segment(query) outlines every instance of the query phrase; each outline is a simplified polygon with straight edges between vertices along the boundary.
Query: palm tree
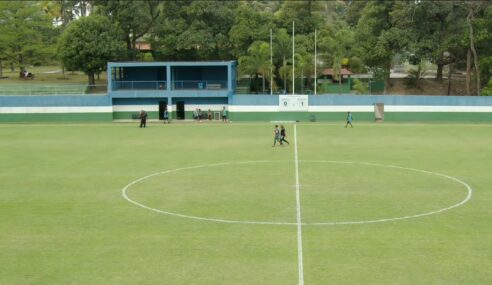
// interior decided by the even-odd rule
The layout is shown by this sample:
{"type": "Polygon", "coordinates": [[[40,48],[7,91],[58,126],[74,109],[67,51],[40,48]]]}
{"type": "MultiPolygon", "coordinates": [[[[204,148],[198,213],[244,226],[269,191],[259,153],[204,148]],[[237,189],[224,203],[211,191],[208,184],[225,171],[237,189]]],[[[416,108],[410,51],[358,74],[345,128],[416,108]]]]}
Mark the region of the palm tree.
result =
{"type": "Polygon", "coordinates": [[[270,51],[269,44],[263,41],[255,41],[248,49],[248,55],[239,58],[239,73],[242,74],[255,75],[257,79],[260,74],[262,77],[262,85],[263,93],[265,93],[265,78],[270,75],[270,51]]]}
{"type": "Polygon", "coordinates": [[[284,90],[287,91],[287,82],[289,77],[284,76],[287,74],[285,70],[288,70],[287,63],[287,58],[290,58],[292,46],[291,45],[291,39],[286,29],[281,28],[275,33],[274,42],[274,54],[277,62],[282,61],[282,65],[279,70],[281,78],[284,84],[284,90]]]}
{"type": "Polygon", "coordinates": [[[341,68],[342,70],[342,60],[343,60],[342,56],[340,52],[335,52],[333,55],[333,67],[332,65],[333,71],[333,78],[337,80],[338,81],[339,89],[339,93],[341,93],[342,77],[341,68]]]}
{"type": "Polygon", "coordinates": [[[342,72],[342,63],[344,58],[349,58],[350,56],[351,50],[355,42],[354,37],[354,33],[349,27],[343,26],[339,26],[335,31],[328,30],[324,33],[321,33],[320,36],[319,46],[322,51],[322,56],[326,57],[326,61],[327,63],[331,62],[331,65],[333,69],[333,79],[338,80],[339,86],[339,92],[341,91],[342,77],[341,70],[342,72]]]}
{"type": "Polygon", "coordinates": [[[288,93],[287,84],[290,80],[292,76],[292,69],[291,65],[287,65],[287,62],[285,62],[285,64],[281,67],[279,69],[279,73],[280,77],[284,83],[284,90],[287,94],[288,93]]]}
{"type": "Polygon", "coordinates": [[[304,93],[304,82],[305,74],[309,80],[314,73],[314,64],[313,60],[314,60],[312,55],[308,53],[303,53],[301,54],[297,54],[295,55],[296,59],[296,70],[300,70],[301,86],[301,93],[304,93]]]}

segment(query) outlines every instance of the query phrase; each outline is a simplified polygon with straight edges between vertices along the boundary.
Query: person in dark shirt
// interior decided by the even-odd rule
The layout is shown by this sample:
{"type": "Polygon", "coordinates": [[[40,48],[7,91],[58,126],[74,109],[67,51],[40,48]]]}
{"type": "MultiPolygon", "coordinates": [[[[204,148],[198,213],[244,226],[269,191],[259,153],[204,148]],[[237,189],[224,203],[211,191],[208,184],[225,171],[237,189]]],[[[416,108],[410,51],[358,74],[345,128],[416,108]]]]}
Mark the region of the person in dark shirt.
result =
{"type": "Polygon", "coordinates": [[[169,114],[166,108],[163,113],[163,123],[168,123],[169,125],[169,114]]]}
{"type": "Polygon", "coordinates": [[[146,127],[147,113],[143,110],[141,110],[140,115],[140,128],[144,128],[146,127]]]}
{"type": "Polygon", "coordinates": [[[283,142],[285,142],[289,145],[291,144],[285,139],[286,135],[286,131],[284,126],[282,124],[280,127],[280,145],[283,145],[283,142]]]}
{"type": "Polygon", "coordinates": [[[203,113],[201,109],[198,109],[198,120],[200,123],[203,118],[203,113]]]}
{"type": "Polygon", "coordinates": [[[224,105],[222,112],[221,111],[222,115],[221,113],[222,120],[225,124],[226,123],[228,118],[227,119],[228,115],[228,112],[225,106],[224,105]]]}

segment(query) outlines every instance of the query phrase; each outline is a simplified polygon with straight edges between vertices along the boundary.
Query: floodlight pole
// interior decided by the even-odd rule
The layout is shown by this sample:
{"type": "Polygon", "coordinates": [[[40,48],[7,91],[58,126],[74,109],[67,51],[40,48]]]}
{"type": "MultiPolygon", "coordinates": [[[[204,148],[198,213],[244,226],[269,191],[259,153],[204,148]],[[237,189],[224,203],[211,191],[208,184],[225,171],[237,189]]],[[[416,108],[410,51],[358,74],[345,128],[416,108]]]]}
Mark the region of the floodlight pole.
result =
{"type": "Polygon", "coordinates": [[[314,82],[314,95],[317,95],[317,31],[315,29],[315,41],[314,52],[315,50],[314,59],[314,77],[315,75],[314,82]]]}
{"type": "Polygon", "coordinates": [[[273,79],[273,69],[272,71],[273,65],[273,32],[271,28],[270,31],[270,95],[273,95],[273,87],[272,83],[273,79]]]}
{"type": "Polygon", "coordinates": [[[294,59],[295,51],[295,23],[293,20],[292,29],[292,93],[294,96],[295,92],[295,57],[294,59]]]}

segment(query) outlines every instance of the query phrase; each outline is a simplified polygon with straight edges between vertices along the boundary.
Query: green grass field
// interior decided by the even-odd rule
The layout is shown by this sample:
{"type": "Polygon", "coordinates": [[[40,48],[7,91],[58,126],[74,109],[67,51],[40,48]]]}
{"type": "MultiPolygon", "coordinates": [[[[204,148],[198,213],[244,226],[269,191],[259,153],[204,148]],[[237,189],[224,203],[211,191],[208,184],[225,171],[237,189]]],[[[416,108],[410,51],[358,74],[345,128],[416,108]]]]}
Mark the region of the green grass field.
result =
{"type": "MultiPolygon", "coordinates": [[[[296,165],[293,124],[287,125],[289,146],[272,148],[272,123],[198,124],[149,124],[145,130],[134,124],[102,124],[0,124],[0,284],[299,284],[298,237],[296,195],[296,165]],[[121,191],[127,186],[126,193],[129,199],[156,211],[140,207],[124,198],[121,191]],[[226,219],[229,223],[198,219],[226,219]],[[248,224],[244,221],[265,223],[248,224]]],[[[302,123],[297,125],[297,138],[303,269],[304,284],[492,284],[492,174],[492,124],[356,124],[353,129],[345,129],[342,124],[302,123]],[[467,188],[456,181],[433,173],[449,175],[466,183],[474,190],[471,199],[460,206],[443,212],[415,218],[375,223],[315,225],[317,223],[337,223],[398,218],[436,211],[459,203],[467,198],[467,188]]]]}

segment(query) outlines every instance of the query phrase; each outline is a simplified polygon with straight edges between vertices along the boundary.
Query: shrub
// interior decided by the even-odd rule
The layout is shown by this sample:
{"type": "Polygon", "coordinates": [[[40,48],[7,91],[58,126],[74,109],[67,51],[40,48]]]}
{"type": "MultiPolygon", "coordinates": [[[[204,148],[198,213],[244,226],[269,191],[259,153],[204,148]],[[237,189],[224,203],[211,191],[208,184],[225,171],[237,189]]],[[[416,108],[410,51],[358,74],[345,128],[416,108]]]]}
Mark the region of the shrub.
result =
{"type": "Polygon", "coordinates": [[[490,80],[489,78],[488,84],[482,89],[481,94],[483,96],[492,96],[492,77],[490,80]]]}
{"type": "Polygon", "coordinates": [[[151,53],[144,53],[143,57],[143,61],[147,62],[151,62],[155,60],[154,59],[151,53]]]}
{"type": "Polygon", "coordinates": [[[368,83],[366,83],[358,79],[354,79],[354,85],[353,87],[355,91],[356,89],[356,94],[360,95],[367,94],[368,90],[368,83]]]}

